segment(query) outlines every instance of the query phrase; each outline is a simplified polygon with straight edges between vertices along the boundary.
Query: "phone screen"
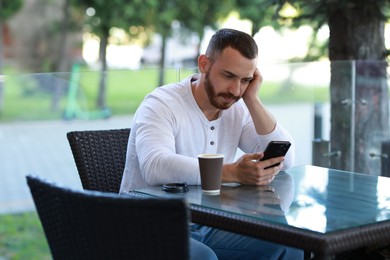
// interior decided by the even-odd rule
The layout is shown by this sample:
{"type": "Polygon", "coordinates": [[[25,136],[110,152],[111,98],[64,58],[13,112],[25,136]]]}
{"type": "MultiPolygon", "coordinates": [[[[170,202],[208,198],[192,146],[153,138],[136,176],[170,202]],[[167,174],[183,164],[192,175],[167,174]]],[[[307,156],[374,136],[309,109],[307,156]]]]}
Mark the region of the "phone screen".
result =
{"type": "MultiPolygon", "coordinates": [[[[285,156],[291,145],[292,144],[288,141],[271,141],[267,146],[265,150],[264,151],[264,156],[261,160],[261,161],[276,157],[283,156],[285,156]]],[[[281,163],[277,163],[268,167],[265,169],[279,165],[281,163]]]]}

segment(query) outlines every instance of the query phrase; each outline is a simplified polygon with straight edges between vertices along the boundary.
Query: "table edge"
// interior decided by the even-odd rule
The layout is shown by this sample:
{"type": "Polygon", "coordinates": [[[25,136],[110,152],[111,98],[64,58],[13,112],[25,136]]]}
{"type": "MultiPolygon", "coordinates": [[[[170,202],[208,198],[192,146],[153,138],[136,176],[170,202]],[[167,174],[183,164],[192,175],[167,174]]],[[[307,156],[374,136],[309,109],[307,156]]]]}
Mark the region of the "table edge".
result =
{"type": "Polygon", "coordinates": [[[213,227],[236,233],[270,241],[319,253],[334,254],[340,252],[344,252],[353,249],[382,242],[387,238],[390,231],[390,221],[379,222],[374,224],[327,233],[326,234],[285,225],[276,224],[271,222],[247,217],[236,214],[232,214],[191,204],[191,215],[192,221],[196,223],[213,227]]]}

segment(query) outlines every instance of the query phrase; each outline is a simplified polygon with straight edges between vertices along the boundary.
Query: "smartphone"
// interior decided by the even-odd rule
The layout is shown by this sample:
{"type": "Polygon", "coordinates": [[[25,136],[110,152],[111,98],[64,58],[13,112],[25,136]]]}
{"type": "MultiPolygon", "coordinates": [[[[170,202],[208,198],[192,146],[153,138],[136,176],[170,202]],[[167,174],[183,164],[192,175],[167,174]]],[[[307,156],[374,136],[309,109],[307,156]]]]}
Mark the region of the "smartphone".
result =
{"type": "MultiPolygon", "coordinates": [[[[266,160],[272,158],[281,156],[285,156],[291,145],[292,144],[288,141],[272,141],[270,142],[269,142],[265,150],[264,151],[264,156],[260,161],[266,160]]],[[[281,163],[277,163],[275,164],[270,166],[265,168],[265,169],[273,167],[278,165],[281,163]]]]}

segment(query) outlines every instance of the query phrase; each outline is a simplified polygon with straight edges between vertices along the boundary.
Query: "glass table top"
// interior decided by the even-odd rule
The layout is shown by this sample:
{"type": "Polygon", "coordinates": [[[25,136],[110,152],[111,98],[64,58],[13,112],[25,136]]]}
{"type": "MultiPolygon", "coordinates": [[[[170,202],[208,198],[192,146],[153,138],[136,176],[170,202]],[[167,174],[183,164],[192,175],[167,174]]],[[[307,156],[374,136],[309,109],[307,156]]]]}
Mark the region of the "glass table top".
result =
{"type": "Polygon", "coordinates": [[[189,191],[184,194],[173,194],[162,191],[161,187],[155,187],[137,190],[139,192],[159,197],[170,197],[185,196],[189,203],[244,216],[322,233],[326,233],[339,230],[366,225],[382,221],[390,221],[390,178],[371,176],[307,165],[295,167],[279,174],[269,186],[251,186],[228,183],[222,185],[220,195],[212,196],[202,194],[201,186],[189,186],[189,191]]]}

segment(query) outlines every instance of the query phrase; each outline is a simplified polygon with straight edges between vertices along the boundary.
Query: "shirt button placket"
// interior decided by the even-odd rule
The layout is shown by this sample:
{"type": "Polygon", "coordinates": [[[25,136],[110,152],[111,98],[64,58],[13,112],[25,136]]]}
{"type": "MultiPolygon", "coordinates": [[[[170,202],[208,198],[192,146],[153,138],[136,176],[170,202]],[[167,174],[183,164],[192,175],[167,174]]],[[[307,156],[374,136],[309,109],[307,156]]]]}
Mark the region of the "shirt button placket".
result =
{"type": "Polygon", "coordinates": [[[209,141],[210,146],[210,150],[211,150],[215,153],[217,152],[217,148],[215,141],[217,138],[217,131],[215,131],[216,129],[214,125],[211,125],[210,128],[210,143],[209,141]]]}

